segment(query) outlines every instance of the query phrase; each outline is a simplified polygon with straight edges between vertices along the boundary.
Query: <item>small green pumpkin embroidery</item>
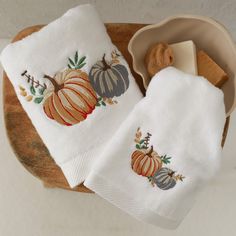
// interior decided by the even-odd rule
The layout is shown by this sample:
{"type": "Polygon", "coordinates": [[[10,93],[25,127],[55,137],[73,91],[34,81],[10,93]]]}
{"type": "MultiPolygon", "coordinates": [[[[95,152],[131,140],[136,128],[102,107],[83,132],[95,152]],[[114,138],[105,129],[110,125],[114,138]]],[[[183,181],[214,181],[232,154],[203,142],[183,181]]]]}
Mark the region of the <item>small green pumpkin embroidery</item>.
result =
{"type": "Polygon", "coordinates": [[[125,93],[129,86],[129,77],[128,72],[125,66],[119,63],[118,57],[120,56],[116,51],[112,51],[112,61],[108,62],[105,58],[106,55],[104,53],[102,60],[99,61],[94,65],[92,67],[89,74],[89,78],[93,88],[99,96],[103,97],[108,98],[118,97],[125,93]]]}
{"type": "Polygon", "coordinates": [[[151,182],[152,186],[156,185],[159,189],[166,190],[173,188],[176,184],[178,180],[182,181],[185,177],[181,175],[175,175],[176,172],[166,167],[162,166],[170,163],[171,157],[166,156],[168,155],[160,156],[154,149],[152,144],[149,149],[149,145],[151,134],[149,133],[142,139],[142,133],[139,127],[136,132],[134,142],[135,140],[136,146],[135,144],[136,149],[131,156],[131,167],[136,174],[144,176],[148,178],[149,182],[151,182]]]}

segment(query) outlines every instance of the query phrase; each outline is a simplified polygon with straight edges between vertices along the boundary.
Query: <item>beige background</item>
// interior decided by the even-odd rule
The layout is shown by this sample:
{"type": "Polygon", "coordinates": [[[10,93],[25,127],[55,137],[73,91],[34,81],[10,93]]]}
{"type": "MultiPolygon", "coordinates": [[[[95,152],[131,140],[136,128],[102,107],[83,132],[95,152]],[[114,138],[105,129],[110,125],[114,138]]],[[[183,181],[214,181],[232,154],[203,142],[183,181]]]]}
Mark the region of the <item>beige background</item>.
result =
{"type": "MultiPolygon", "coordinates": [[[[2,100],[1,98],[0,122],[0,236],[61,236],[94,235],[99,236],[114,235],[131,236],[156,235],[167,236],[171,235],[180,236],[209,236],[236,235],[235,223],[236,215],[236,119],[236,112],[232,116],[229,133],[224,150],[223,163],[222,169],[219,175],[201,195],[199,200],[181,226],[175,231],[167,231],[139,222],[108,203],[96,195],[78,193],[54,189],[45,189],[41,183],[27,172],[17,160],[7,141],[2,116],[2,100]]],[[[16,32],[24,27],[36,24],[47,23],[59,16],[69,8],[85,2],[91,2],[95,4],[105,22],[157,22],[167,16],[179,13],[191,13],[211,16],[225,24],[236,40],[236,1],[209,0],[179,1],[170,0],[126,1],[122,0],[100,1],[46,0],[35,1],[31,0],[17,0],[13,1],[5,0],[0,0],[0,49],[9,42],[9,38],[13,36],[16,32]]]]}

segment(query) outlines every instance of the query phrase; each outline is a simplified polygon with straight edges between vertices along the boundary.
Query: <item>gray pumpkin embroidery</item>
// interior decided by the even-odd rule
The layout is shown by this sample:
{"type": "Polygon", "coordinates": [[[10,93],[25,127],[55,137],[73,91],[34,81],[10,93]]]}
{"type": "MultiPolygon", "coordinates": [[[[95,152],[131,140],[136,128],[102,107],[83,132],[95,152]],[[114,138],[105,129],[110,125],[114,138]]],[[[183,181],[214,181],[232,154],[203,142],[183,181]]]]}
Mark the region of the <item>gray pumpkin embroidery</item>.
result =
{"type": "Polygon", "coordinates": [[[180,174],[176,174],[176,172],[166,167],[161,166],[166,165],[171,162],[171,157],[166,156],[168,155],[161,156],[154,150],[153,144],[149,150],[149,145],[150,139],[152,135],[148,132],[146,137],[144,137],[139,126],[136,132],[134,142],[137,144],[135,145],[136,149],[131,156],[131,167],[135,173],[147,177],[149,181],[154,188],[155,185],[162,190],[166,190],[170,189],[174,187],[178,181],[182,182],[185,177],[180,174]]]}
{"type": "Polygon", "coordinates": [[[128,72],[125,66],[121,64],[117,63],[111,63],[113,62],[108,63],[105,59],[105,53],[101,61],[99,61],[94,65],[92,67],[90,71],[89,76],[90,81],[93,88],[99,96],[107,98],[112,98],[116,96],[117,97],[123,94],[128,89],[129,85],[129,81],[128,72]]]}
{"type": "Polygon", "coordinates": [[[153,175],[152,180],[152,182],[158,186],[156,187],[158,187],[163,190],[167,190],[173,188],[176,184],[176,180],[174,175],[175,173],[174,171],[168,168],[164,167],[160,169],[153,175]]]}

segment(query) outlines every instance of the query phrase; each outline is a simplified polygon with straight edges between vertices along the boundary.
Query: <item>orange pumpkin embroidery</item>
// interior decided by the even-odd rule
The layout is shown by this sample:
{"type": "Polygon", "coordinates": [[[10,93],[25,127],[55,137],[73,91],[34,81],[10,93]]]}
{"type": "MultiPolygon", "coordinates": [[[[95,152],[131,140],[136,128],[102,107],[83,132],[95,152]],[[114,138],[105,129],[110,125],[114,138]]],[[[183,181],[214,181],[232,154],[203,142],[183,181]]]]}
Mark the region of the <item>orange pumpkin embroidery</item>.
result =
{"type": "MultiPolygon", "coordinates": [[[[61,124],[69,126],[77,124],[86,119],[88,115],[92,113],[96,106],[116,105],[118,102],[109,97],[99,97],[91,84],[88,74],[82,71],[81,68],[86,64],[85,60],[86,56],[79,58],[77,50],[73,59],[68,57],[68,69],[66,69],[57,73],[52,77],[48,75],[44,75],[44,78],[50,81],[50,86],[48,86],[44,83],[42,84],[32,76],[25,70],[21,75],[30,85],[28,93],[23,86],[20,86],[20,95],[24,97],[29,102],[33,101],[39,105],[42,101],[44,111],[48,118],[52,119],[61,124]]],[[[121,56],[115,51],[111,52],[112,58],[112,63],[119,63],[118,57],[121,56]]],[[[123,68],[125,66],[119,65],[123,68]]]]}
{"type": "Polygon", "coordinates": [[[181,175],[175,175],[176,172],[170,169],[162,166],[165,164],[169,164],[171,157],[167,157],[167,155],[161,156],[154,150],[153,145],[149,148],[149,145],[151,134],[147,133],[146,137],[142,139],[142,133],[139,127],[135,135],[136,150],[132,153],[131,158],[131,167],[135,173],[142,176],[147,177],[152,186],[156,186],[163,190],[167,190],[172,188],[176,185],[177,181],[182,181],[185,177],[181,175]]]}
{"type": "Polygon", "coordinates": [[[48,117],[56,121],[61,124],[70,126],[78,123],[86,119],[87,115],[90,114],[94,110],[97,103],[97,96],[90,84],[87,74],[78,69],[66,69],[65,71],[57,73],[53,78],[47,75],[43,76],[50,81],[53,86],[53,88],[49,95],[44,102],[43,107],[45,112],[48,117]]]}
{"type": "Polygon", "coordinates": [[[154,151],[153,150],[153,146],[151,146],[150,150],[137,150],[133,152],[131,159],[132,159],[131,164],[132,168],[137,174],[148,177],[151,176],[153,176],[156,171],[162,167],[162,161],[159,155],[154,151]]]}

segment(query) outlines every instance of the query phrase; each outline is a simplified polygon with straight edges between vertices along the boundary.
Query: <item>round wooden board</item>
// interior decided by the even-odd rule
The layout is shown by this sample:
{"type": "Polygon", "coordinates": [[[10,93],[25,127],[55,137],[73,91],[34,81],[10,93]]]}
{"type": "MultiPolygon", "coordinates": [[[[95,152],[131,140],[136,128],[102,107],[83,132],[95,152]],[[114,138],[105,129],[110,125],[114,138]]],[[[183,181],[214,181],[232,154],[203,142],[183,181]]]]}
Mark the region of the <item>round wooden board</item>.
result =
{"type": "MultiPolygon", "coordinates": [[[[5,73],[3,75],[3,90],[4,112],[5,123],[10,143],[18,159],[28,171],[38,178],[43,181],[44,185],[48,187],[57,187],[75,191],[92,193],[92,191],[88,189],[82,184],[72,189],[69,186],[60,168],[55,163],[41,139],[37,133],[26,113],[24,111],[17,98],[14,90],[10,82],[5,73]]],[[[128,42],[136,31],[146,25],[143,24],[125,24],[113,23],[111,24],[106,24],[107,30],[113,42],[118,48],[120,50],[127,61],[138,84],[144,93],[144,89],[141,77],[132,70],[132,60],[127,49],[128,42]]],[[[17,41],[41,29],[44,25],[39,25],[35,26],[29,27],[20,32],[14,37],[13,41],[17,41]]],[[[229,123],[229,116],[226,121],[222,142],[222,146],[224,145],[229,123]]]]}

